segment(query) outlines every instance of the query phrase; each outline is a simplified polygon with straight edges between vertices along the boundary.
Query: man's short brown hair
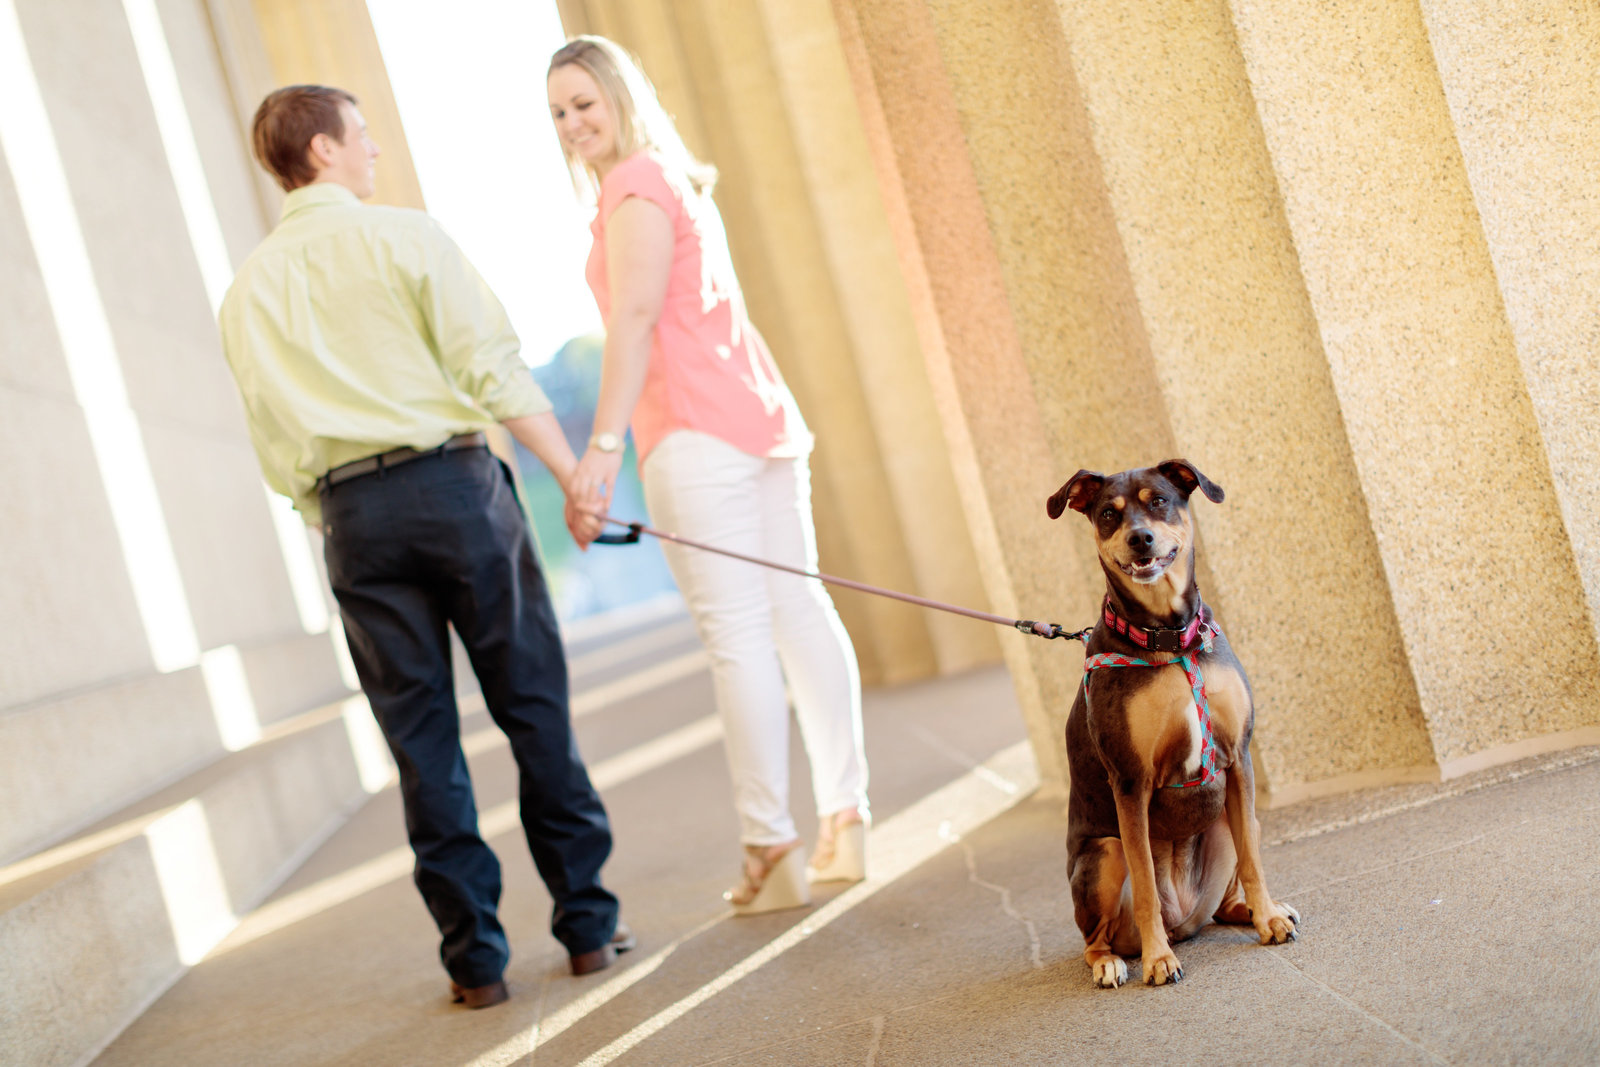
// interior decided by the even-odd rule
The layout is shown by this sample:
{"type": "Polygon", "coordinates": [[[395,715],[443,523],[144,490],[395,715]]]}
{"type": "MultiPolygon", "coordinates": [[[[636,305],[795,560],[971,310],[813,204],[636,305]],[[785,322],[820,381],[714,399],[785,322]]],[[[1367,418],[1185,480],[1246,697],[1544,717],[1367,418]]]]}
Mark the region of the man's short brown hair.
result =
{"type": "Polygon", "coordinates": [[[266,96],[255,114],[252,130],[253,151],[258,161],[287,192],[311,183],[317,173],[308,158],[310,142],[319,133],[327,134],[343,145],[346,125],[339,108],[345,103],[357,105],[357,99],[345,90],[319,85],[295,85],[278,89],[266,96]]]}

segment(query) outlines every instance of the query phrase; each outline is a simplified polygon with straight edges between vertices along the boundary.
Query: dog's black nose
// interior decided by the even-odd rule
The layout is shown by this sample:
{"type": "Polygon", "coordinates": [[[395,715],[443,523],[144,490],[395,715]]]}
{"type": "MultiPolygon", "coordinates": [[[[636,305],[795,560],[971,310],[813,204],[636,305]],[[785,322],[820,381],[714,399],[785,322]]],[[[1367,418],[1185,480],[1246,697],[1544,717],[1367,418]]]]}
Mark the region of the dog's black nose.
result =
{"type": "Polygon", "coordinates": [[[1149,528],[1136,528],[1128,534],[1127,540],[1129,547],[1136,551],[1145,552],[1152,548],[1155,542],[1155,535],[1149,528]]]}

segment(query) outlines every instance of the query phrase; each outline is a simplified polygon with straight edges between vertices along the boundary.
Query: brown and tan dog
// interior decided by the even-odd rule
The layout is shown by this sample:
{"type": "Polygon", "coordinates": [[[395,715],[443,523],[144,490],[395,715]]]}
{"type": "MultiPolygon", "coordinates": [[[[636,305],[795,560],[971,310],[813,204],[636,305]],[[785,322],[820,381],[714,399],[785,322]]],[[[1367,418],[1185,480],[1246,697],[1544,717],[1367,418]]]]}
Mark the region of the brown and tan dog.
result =
{"type": "Polygon", "coordinates": [[[1194,578],[1194,527],[1187,502],[1195,488],[1219,504],[1224,492],[1185,460],[1171,461],[1109,476],[1081,470],[1049,499],[1047,511],[1055,519],[1068,507],[1089,517],[1108,586],[1101,617],[1086,643],[1086,671],[1065,731],[1070,771],[1068,866],[1076,920],[1086,941],[1085,959],[1098,986],[1114,989],[1128,978],[1124,956],[1141,955],[1144,983],[1158,985],[1182,979],[1183,971],[1170,945],[1191,936],[1209,920],[1253,926],[1264,945],[1295,939],[1299,913],[1270,897],[1262,874],[1254,778],[1249,749],[1253,725],[1252,696],[1244,671],[1202,601],[1194,578]]]}

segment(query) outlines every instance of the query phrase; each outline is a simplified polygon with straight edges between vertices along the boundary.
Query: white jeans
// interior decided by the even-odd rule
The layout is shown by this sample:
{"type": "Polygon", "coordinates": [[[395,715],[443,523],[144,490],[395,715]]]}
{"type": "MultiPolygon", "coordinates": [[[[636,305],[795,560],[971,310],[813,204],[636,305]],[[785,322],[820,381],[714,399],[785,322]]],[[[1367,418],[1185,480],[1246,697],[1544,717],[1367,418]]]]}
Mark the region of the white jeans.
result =
{"type": "MultiPolygon", "coordinates": [[[[867,814],[867,770],[863,745],[859,672],[852,644],[822,583],[664,541],[662,549],[711,659],[718,712],[721,717],[743,844],[771,846],[797,837],[789,806],[787,677],[809,761],[819,816],[854,807],[867,814]]],[[[650,451],[641,475],[652,524],[668,532],[740,553],[814,570],[817,564],[808,460],[754,457],[710,435],[676,430],[650,451]]]]}

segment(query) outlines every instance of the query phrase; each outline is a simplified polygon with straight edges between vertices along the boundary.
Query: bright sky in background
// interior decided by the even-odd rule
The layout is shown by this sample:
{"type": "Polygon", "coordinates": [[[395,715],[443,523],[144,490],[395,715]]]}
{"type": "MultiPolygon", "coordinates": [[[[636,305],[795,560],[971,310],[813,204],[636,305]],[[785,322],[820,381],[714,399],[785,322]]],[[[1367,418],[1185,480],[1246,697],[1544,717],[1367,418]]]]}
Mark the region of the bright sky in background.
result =
{"type": "Polygon", "coordinates": [[[548,112],[545,73],[549,56],[566,41],[553,0],[371,0],[368,4],[428,210],[454,238],[505,305],[522,342],[524,359],[533,365],[545,364],[570,337],[598,331],[602,325],[582,276],[589,247],[588,211],[577,203],[548,112]]]}

